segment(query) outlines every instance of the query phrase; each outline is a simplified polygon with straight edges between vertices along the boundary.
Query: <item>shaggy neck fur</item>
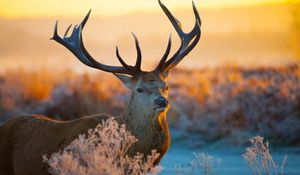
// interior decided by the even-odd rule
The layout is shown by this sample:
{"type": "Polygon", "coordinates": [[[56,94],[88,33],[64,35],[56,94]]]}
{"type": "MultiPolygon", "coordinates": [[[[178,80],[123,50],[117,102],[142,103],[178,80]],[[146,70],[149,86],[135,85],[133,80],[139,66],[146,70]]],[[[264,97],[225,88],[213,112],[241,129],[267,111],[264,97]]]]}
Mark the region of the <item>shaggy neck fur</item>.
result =
{"type": "MultiPolygon", "coordinates": [[[[170,139],[167,121],[166,120],[166,115],[167,109],[163,112],[158,113],[143,111],[142,112],[138,105],[131,98],[129,105],[125,110],[122,116],[127,129],[133,133],[138,140],[133,146],[135,148],[132,150],[138,150],[138,152],[148,152],[148,155],[152,153],[150,152],[155,149],[161,154],[157,161],[158,163],[162,157],[169,147],[170,139]]],[[[130,149],[128,154],[131,154],[130,149]]]]}

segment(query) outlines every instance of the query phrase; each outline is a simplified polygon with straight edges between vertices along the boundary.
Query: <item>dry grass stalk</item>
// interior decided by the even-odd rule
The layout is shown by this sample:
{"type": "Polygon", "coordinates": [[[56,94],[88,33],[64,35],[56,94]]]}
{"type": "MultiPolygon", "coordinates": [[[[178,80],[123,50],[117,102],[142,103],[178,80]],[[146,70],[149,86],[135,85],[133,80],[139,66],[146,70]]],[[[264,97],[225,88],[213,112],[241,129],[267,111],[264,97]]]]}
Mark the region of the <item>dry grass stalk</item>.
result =
{"type": "Polygon", "coordinates": [[[218,165],[221,163],[221,159],[217,159],[212,156],[208,154],[202,153],[194,153],[195,158],[186,165],[180,165],[175,166],[175,174],[178,175],[198,175],[202,173],[204,175],[212,175],[213,173],[213,167],[218,165]]]}
{"type": "Polygon", "coordinates": [[[285,156],[281,165],[281,173],[278,173],[278,169],[276,164],[275,163],[271,154],[270,153],[269,145],[268,140],[265,144],[264,139],[264,138],[260,136],[257,136],[252,138],[251,137],[250,141],[252,145],[251,147],[246,148],[246,152],[242,155],[247,164],[250,168],[252,172],[253,175],[270,175],[273,173],[276,175],[284,175],[283,171],[287,156],[285,156]]]}

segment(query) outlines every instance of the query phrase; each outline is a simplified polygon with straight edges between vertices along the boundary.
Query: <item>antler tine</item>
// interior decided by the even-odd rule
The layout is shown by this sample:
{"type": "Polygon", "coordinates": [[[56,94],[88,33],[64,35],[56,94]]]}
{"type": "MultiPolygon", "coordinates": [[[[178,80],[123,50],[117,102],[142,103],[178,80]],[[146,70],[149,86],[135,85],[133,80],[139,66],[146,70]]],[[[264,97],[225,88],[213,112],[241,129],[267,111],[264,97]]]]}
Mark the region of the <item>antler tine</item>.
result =
{"type": "Polygon", "coordinates": [[[163,71],[162,69],[165,63],[165,62],[167,59],[171,49],[172,41],[172,36],[170,33],[169,38],[167,48],[162,58],[159,63],[159,64],[156,69],[157,70],[161,72],[162,71],[163,71]]]}
{"type": "Polygon", "coordinates": [[[66,38],[70,29],[72,26],[72,24],[70,24],[66,30],[64,35],[63,38],[66,38]]]}
{"type": "Polygon", "coordinates": [[[89,18],[91,12],[91,8],[83,20],[80,25],[82,26],[82,30],[83,29],[85,25],[89,18]]]}
{"type": "Polygon", "coordinates": [[[116,54],[119,61],[125,68],[129,70],[130,68],[130,66],[126,64],[124,60],[122,58],[119,53],[119,50],[117,46],[116,49],[116,54]]]}
{"type": "Polygon", "coordinates": [[[139,42],[136,35],[132,32],[133,37],[134,37],[136,48],[137,54],[137,58],[136,62],[135,67],[137,70],[141,70],[142,55],[141,50],[139,44],[139,42]]]}
{"type": "MultiPolygon", "coordinates": [[[[58,34],[58,21],[56,21],[54,29],[54,33],[52,38],[50,38],[50,40],[54,40],[64,46],[69,50],[77,57],[82,56],[82,54],[80,51],[79,54],[76,50],[72,49],[72,47],[69,42],[71,37],[66,37],[67,34],[70,28],[70,25],[68,28],[66,32],[65,33],[64,38],[61,38],[58,34]]],[[[86,65],[91,66],[89,67],[97,68],[87,59],[79,59],[80,61],[86,65]]],[[[73,36],[74,31],[76,27],[75,26],[72,34],[73,36]]]]}
{"type": "Polygon", "coordinates": [[[167,8],[161,1],[162,0],[158,0],[160,6],[163,10],[167,16],[174,27],[178,34],[183,34],[183,31],[182,30],[180,21],[177,20],[171,13],[167,8]]]}
{"type": "Polygon", "coordinates": [[[199,27],[201,27],[201,23],[202,25],[201,20],[201,19],[198,11],[194,2],[195,1],[192,1],[193,11],[196,19],[196,23],[199,22],[199,27]]]}
{"type": "Polygon", "coordinates": [[[178,50],[163,66],[162,71],[166,71],[176,66],[197,44],[201,36],[201,31],[200,27],[201,25],[201,21],[200,16],[194,3],[195,2],[192,2],[194,14],[195,16],[195,25],[193,29],[192,29],[190,33],[184,33],[181,26],[180,22],[176,19],[161,1],[162,0],[158,0],[161,7],[165,13],[175,29],[181,40],[181,44],[179,49],[178,50]]]}
{"type": "Polygon", "coordinates": [[[118,47],[116,47],[116,53],[117,57],[120,62],[124,67],[126,69],[130,71],[135,72],[135,74],[137,74],[141,72],[142,72],[141,67],[142,56],[141,51],[138,40],[135,34],[133,32],[132,34],[134,38],[137,52],[137,58],[135,66],[130,66],[124,62],[124,61],[121,56],[120,56],[118,47]]]}
{"type": "Polygon", "coordinates": [[[88,66],[94,68],[102,70],[108,72],[116,73],[127,74],[134,76],[138,73],[137,72],[129,67],[122,59],[122,63],[119,56],[118,58],[124,67],[118,66],[110,66],[100,63],[93,58],[89,53],[84,46],[82,38],[82,31],[84,27],[87,22],[91,12],[91,10],[90,10],[83,20],[80,24],[81,25],[75,25],[71,34],[69,37],[67,36],[68,32],[71,27],[71,26],[68,27],[63,38],[61,38],[58,34],[58,21],[56,21],[53,37],[51,39],[56,41],[67,48],[69,50],[83,63],[88,66]]]}

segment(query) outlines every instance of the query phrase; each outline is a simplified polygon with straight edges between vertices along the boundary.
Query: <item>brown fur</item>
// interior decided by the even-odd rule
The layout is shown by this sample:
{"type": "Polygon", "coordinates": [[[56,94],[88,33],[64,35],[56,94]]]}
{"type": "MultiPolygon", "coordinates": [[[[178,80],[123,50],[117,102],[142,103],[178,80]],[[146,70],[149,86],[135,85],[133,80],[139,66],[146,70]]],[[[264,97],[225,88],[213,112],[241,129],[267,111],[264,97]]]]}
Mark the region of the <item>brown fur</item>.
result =
{"type": "MultiPolygon", "coordinates": [[[[42,155],[49,155],[63,149],[81,134],[86,132],[90,129],[94,129],[101,121],[113,117],[108,115],[99,114],[85,117],[78,119],[64,122],[53,120],[43,116],[33,115],[24,116],[13,118],[8,121],[2,126],[0,126],[0,175],[49,175],[47,164],[42,162],[42,155]]],[[[170,142],[168,127],[166,119],[166,113],[167,109],[158,113],[153,112],[153,108],[149,109],[149,105],[140,103],[140,98],[146,98],[146,96],[136,97],[140,95],[134,90],[137,86],[146,88],[152,92],[145,100],[149,101],[158,95],[162,95],[168,96],[166,91],[163,95],[161,90],[166,84],[156,73],[148,73],[141,76],[132,83],[132,96],[128,106],[122,115],[115,118],[119,124],[125,124],[128,130],[140,140],[129,149],[129,154],[132,155],[138,152],[149,155],[154,148],[161,154],[155,164],[158,164],[162,157],[168,149],[170,142]]]]}

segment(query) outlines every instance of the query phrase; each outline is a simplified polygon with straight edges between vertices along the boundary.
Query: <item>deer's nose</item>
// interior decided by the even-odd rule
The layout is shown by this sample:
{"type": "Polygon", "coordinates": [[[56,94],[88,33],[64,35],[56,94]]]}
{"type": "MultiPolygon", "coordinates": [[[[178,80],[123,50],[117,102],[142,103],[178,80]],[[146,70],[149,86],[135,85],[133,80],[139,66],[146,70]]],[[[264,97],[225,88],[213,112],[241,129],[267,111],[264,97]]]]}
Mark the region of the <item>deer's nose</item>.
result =
{"type": "Polygon", "coordinates": [[[168,100],[164,97],[162,96],[160,97],[155,100],[155,104],[159,106],[160,107],[167,107],[168,103],[168,100]]]}

